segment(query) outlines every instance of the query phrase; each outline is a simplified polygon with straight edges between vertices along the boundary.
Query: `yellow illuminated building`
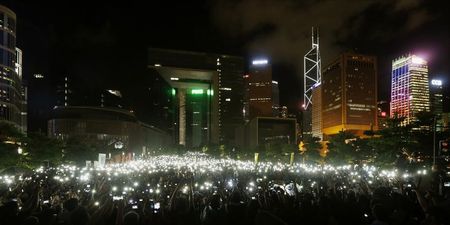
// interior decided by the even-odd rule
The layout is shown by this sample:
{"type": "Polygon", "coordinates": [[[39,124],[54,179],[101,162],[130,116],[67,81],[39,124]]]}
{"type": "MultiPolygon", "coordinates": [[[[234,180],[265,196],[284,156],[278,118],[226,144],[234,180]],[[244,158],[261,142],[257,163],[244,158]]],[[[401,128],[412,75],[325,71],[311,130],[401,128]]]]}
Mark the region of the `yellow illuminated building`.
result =
{"type": "Polygon", "coordinates": [[[327,136],[336,134],[340,131],[348,131],[362,137],[365,130],[377,130],[377,66],[376,57],[351,53],[344,53],[325,68],[322,73],[321,95],[322,107],[322,113],[321,117],[322,123],[322,131],[326,140],[327,136]]]}

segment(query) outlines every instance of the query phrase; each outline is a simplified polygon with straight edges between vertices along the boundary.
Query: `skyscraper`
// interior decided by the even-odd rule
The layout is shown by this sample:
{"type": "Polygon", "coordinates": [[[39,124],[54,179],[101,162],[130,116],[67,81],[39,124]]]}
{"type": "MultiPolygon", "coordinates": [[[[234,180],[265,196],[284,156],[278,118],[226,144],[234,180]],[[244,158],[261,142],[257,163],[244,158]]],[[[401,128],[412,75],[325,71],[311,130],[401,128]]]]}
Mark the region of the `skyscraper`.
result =
{"type": "Polygon", "coordinates": [[[423,59],[415,55],[408,54],[408,55],[400,57],[392,61],[391,99],[390,112],[391,118],[395,115],[405,118],[401,125],[409,124],[414,121],[416,113],[423,111],[430,112],[430,99],[427,62],[423,59]]]}
{"type": "Polygon", "coordinates": [[[323,139],[322,126],[322,89],[320,84],[319,83],[312,91],[312,103],[313,101],[312,108],[312,116],[311,120],[312,124],[312,136],[320,138],[321,140],[323,139]]]}
{"type": "Polygon", "coordinates": [[[430,92],[431,108],[431,112],[435,115],[440,116],[443,112],[443,84],[442,80],[436,79],[432,79],[430,83],[430,92]]]}
{"type": "Polygon", "coordinates": [[[278,117],[280,116],[281,108],[279,100],[279,89],[278,82],[273,80],[272,81],[272,108],[273,112],[272,115],[276,117],[278,117]]]}
{"type": "MultiPolygon", "coordinates": [[[[217,122],[218,120],[217,131],[217,142],[226,143],[234,141],[236,127],[244,123],[243,114],[243,103],[244,93],[243,89],[244,61],[242,57],[219,54],[174,50],[151,48],[148,50],[149,60],[149,67],[154,69],[171,85],[183,83],[188,84],[189,80],[182,81],[180,77],[170,76],[165,78],[165,71],[183,69],[190,71],[191,76],[197,72],[197,76],[188,78],[192,80],[190,89],[193,90],[203,85],[191,86],[198,81],[206,79],[203,83],[211,83],[217,90],[208,91],[208,88],[203,88],[203,94],[211,97],[213,101],[216,97],[218,102],[217,122]],[[208,74],[209,78],[199,76],[203,74],[208,74]],[[179,80],[173,80],[169,78],[179,78],[179,80]],[[217,83],[213,80],[217,78],[217,83]]],[[[200,90],[194,92],[200,97],[200,90]]],[[[180,93],[175,90],[176,96],[180,93]]],[[[216,139],[211,136],[212,140],[216,139]]],[[[187,76],[187,73],[182,76],[187,76]]]]}
{"type": "Polygon", "coordinates": [[[16,14],[8,8],[0,5],[0,120],[5,120],[11,122],[22,131],[26,133],[26,91],[22,83],[22,51],[16,47],[16,14]]]}
{"type": "Polygon", "coordinates": [[[260,60],[253,60],[250,66],[250,72],[246,80],[248,89],[247,88],[248,95],[246,101],[248,102],[249,120],[259,116],[260,117],[273,117],[273,95],[272,74],[272,70],[271,65],[265,58],[260,60]]]}
{"type": "MultiPolygon", "coordinates": [[[[314,134],[312,134],[313,125],[312,118],[315,117],[317,119],[317,115],[313,115],[313,110],[311,106],[314,104],[313,99],[313,89],[321,84],[321,60],[319,46],[319,32],[318,28],[312,27],[311,44],[311,49],[305,54],[303,62],[303,91],[302,116],[302,138],[310,137],[314,134]]],[[[320,107],[316,107],[317,111],[320,107]]],[[[315,127],[316,131],[319,128],[315,127]]],[[[317,120],[316,125],[318,125],[317,120]]]]}
{"type": "Polygon", "coordinates": [[[377,66],[376,57],[351,53],[344,53],[333,62],[323,69],[322,76],[321,92],[322,96],[322,130],[325,135],[331,135],[336,134],[342,130],[349,131],[357,135],[362,135],[365,130],[377,130],[377,66]]]}

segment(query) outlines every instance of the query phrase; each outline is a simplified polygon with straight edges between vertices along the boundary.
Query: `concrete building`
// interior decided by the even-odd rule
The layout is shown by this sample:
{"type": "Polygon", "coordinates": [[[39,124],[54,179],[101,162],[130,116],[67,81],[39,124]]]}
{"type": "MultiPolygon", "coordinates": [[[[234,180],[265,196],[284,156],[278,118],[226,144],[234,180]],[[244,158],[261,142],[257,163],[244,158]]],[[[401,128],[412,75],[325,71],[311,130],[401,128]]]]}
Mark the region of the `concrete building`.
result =
{"type": "Polygon", "coordinates": [[[0,5],[0,120],[11,122],[13,124],[23,132],[26,133],[27,129],[26,93],[26,89],[23,85],[22,80],[22,51],[16,47],[16,14],[7,7],[0,5]]]}
{"type": "Polygon", "coordinates": [[[259,117],[254,117],[250,122],[246,124],[244,138],[245,136],[244,145],[249,151],[258,147],[262,149],[266,149],[272,145],[286,144],[289,145],[297,145],[297,132],[296,119],[292,118],[259,117]]]}
{"type": "Polygon", "coordinates": [[[367,130],[377,130],[377,62],[376,57],[352,53],[344,53],[331,63],[325,67],[322,73],[321,93],[322,95],[322,131],[325,136],[336,134],[341,130],[348,131],[361,136],[367,130]]]}
{"type": "MultiPolygon", "coordinates": [[[[207,124],[201,127],[203,133],[207,133],[208,138],[200,142],[191,143],[187,143],[182,136],[190,139],[189,131],[183,131],[179,129],[180,125],[177,121],[181,122],[179,116],[184,114],[182,109],[180,114],[173,112],[174,119],[178,115],[177,119],[173,121],[174,129],[174,136],[179,144],[190,146],[198,146],[202,144],[213,143],[230,143],[234,142],[236,128],[244,123],[243,113],[243,101],[244,93],[243,89],[244,61],[242,57],[218,54],[162,49],[151,48],[148,50],[149,64],[149,68],[154,69],[167,83],[172,88],[181,90],[181,92],[176,90],[174,91],[176,98],[172,105],[183,103],[186,99],[182,98],[186,90],[188,101],[193,100],[191,97],[195,96],[199,101],[201,96],[205,97],[206,104],[209,108],[205,109],[207,124]],[[179,139],[181,136],[181,143],[179,139]]],[[[186,115],[188,121],[192,116],[186,115]]],[[[181,127],[186,126],[181,123],[181,127]]],[[[191,130],[194,128],[185,128],[191,130]]]]}
{"type": "Polygon", "coordinates": [[[109,108],[95,107],[64,106],[54,108],[51,113],[51,118],[48,122],[48,136],[64,140],[73,137],[77,137],[96,142],[104,147],[105,150],[115,150],[115,143],[121,143],[121,149],[125,151],[132,151],[139,152],[143,149],[152,149],[167,146],[170,142],[170,137],[164,132],[150,125],[139,122],[134,114],[126,110],[109,108]]]}
{"type": "Polygon", "coordinates": [[[392,74],[391,91],[390,114],[391,118],[395,115],[405,118],[401,125],[407,125],[414,121],[416,113],[423,111],[428,112],[430,111],[430,97],[427,62],[423,59],[415,55],[410,54],[400,57],[392,61],[392,74]]]}

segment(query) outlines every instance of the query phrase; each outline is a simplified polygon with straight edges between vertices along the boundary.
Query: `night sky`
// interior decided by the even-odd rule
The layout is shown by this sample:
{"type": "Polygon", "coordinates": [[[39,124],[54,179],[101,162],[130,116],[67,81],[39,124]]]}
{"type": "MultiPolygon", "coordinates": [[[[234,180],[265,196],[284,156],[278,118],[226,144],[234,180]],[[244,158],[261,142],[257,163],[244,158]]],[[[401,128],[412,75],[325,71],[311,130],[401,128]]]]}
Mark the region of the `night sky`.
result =
{"type": "Polygon", "coordinates": [[[320,43],[323,68],[341,52],[348,50],[377,56],[379,64],[379,100],[388,100],[390,89],[390,68],[392,59],[408,52],[415,53],[429,61],[430,77],[439,77],[449,84],[449,16],[445,1],[400,0],[396,1],[374,0],[326,0],[316,1],[284,0],[264,0],[170,1],[139,1],[115,3],[106,2],[102,4],[91,1],[59,1],[45,3],[35,1],[14,0],[0,2],[16,12],[18,19],[17,46],[24,51],[24,77],[28,78],[35,73],[43,73],[52,83],[67,74],[79,77],[94,87],[129,89],[132,96],[134,86],[147,82],[147,47],[154,47],[241,55],[249,59],[256,57],[267,57],[273,64],[273,78],[279,81],[281,104],[286,105],[294,112],[300,104],[301,97],[303,56],[310,46],[310,26],[318,26],[320,30],[320,43]]]}

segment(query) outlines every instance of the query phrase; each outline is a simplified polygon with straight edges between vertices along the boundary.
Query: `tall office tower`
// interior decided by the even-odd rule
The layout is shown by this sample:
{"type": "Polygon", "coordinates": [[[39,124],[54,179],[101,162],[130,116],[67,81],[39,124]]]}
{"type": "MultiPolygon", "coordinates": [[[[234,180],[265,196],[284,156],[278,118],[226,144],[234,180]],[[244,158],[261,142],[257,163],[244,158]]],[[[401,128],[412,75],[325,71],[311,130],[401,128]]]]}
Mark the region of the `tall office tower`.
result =
{"type": "Polygon", "coordinates": [[[436,79],[432,79],[430,84],[430,92],[431,108],[431,112],[435,115],[440,116],[443,112],[443,84],[442,80],[436,79]]]}
{"type": "Polygon", "coordinates": [[[317,137],[321,140],[323,139],[322,126],[322,90],[321,85],[317,85],[313,90],[312,97],[312,102],[315,104],[312,104],[312,131],[312,135],[313,137],[317,137]]]}
{"type": "Polygon", "coordinates": [[[318,86],[321,82],[321,61],[319,47],[319,31],[312,26],[312,30],[311,43],[312,45],[310,50],[305,54],[303,63],[304,74],[303,72],[304,78],[303,82],[304,88],[303,100],[302,109],[302,133],[304,137],[312,135],[312,120],[313,114],[311,105],[314,104],[313,99],[313,89],[318,86]]]}
{"type": "Polygon", "coordinates": [[[16,48],[16,14],[8,8],[0,5],[0,120],[5,120],[10,122],[19,128],[22,132],[26,132],[26,115],[25,92],[22,82],[21,71],[22,71],[21,58],[21,51],[16,48]],[[17,54],[19,54],[19,63],[17,54]]]}
{"type": "Polygon", "coordinates": [[[444,101],[443,95],[444,95],[443,91],[443,87],[444,85],[442,80],[438,79],[432,79],[430,83],[430,95],[431,111],[436,117],[437,118],[436,123],[436,128],[438,131],[442,131],[444,127],[443,108],[443,99],[444,101]]]}
{"type": "Polygon", "coordinates": [[[376,57],[351,53],[344,53],[322,71],[322,82],[321,86],[322,90],[322,131],[325,137],[335,134],[342,130],[348,131],[360,136],[367,130],[377,130],[377,66],[376,57]]]}
{"type": "Polygon", "coordinates": [[[278,82],[272,80],[272,109],[273,111],[272,116],[277,117],[279,117],[281,112],[281,107],[279,101],[279,89],[278,82]]]}
{"type": "Polygon", "coordinates": [[[415,55],[409,54],[393,60],[392,65],[391,101],[390,106],[390,115],[392,118],[395,114],[399,117],[404,117],[405,119],[402,123],[402,125],[409,124],[415,120],[416,113],[423,111],[430,112],[430,99],[427,62],[423,59],[415,55]]]}
{"type": "Polygon", "coordinates": [[[261,59],[259,60],[253,60],[249,68],[250,72],[248,79],[247,78],[248,94],[249,118],[250,120],[256,117],[273,117],[273,96],[272,75],[272,71],[271,64],[265,59],[261,59]]]}
{"type": "MultiPolygon", "coordinates": [[[[201,144],[212,143],[227,143],[234,142],[236,128],[244,123],[243,110],[244,86],[243,88],[244,60],[242,57],[219,54],[173,50],[151,48],[148,50],[149,62],[149,67],[155,69],[160,76],[165,80],[168,85],[175,89],[180,89],[179,91],[175,90],[175,95],[182,96],[186,91],[188,99],[191,95],[207,97],[213,102],[207,104],[211,107],[207,113],[210,119],[217,118],[217,126],[212,120],[208,122],[210,127],[203,126],[203,132],[209,131],[208,140],[204,140],[201,144]],[[177,76],[168,73],[172,70],[172,72],[180,71],[185,70],[184,74],[177,76]],[[214,111],[216,106],[214,102],[217,97],[217,112],[214,111]],[[184,87],[179,85],[184,83],[184,87]]],[[[183,136],[178,133],[180,125],[178,122],[173,129],[174,135],[177,139],[183,136]]],[[[188,111],[184,110],[187,114],[185,115],[187,120],[190,118],[198,118],[188,111]]],[[[187,141],[182,145],[191,146],[192,142],[187,141]]],[[[172,103],[177,104],[177,100],[185,101],[184,98],[179,98],[172,103]]],[[[190,133],[185,133],[187,138],[191,138],[190,133]]],[[[185,128],[191,131],[194,127],[185,128]]],[[[183,113],[182,109],[179,113],[183,113]]],[[[176,124],[175,120],[172,124],[176,124]]]]}
{"type": "MultiPolygon", "coordinates": [[[[27,133],[28,129],[27,117],[27,110],[28,92],[28,88],[23,82],[21,85],[21,112],[20,117],[21,115],[21,128],[22,132],[27,133]]],[[[22,61],[23,54],[22,50],[16,47],[16,56],[15,67],[15,71],[20,79],[22,80],[23,75],[22,72],[23,59],[22,61]]]]}

